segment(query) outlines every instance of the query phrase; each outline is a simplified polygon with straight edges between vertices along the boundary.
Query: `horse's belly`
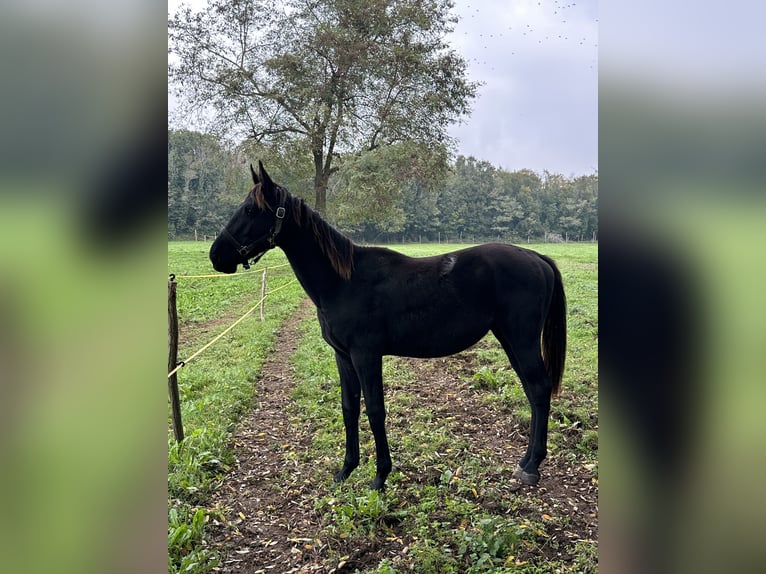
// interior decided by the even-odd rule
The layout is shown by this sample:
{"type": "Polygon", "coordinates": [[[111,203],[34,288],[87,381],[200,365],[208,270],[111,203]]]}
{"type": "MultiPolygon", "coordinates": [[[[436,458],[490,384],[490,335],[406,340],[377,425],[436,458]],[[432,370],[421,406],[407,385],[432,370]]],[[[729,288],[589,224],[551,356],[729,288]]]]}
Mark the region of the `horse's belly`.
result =
{"type": "Polygon", "coordinates": [[[489,331],[489,326],[484,322],[451,322],[447,319],[431,323],[417,322],[401,323],[390,331],[389,343],[390,349],[386,354],[401,356],[422,358],[439,357],[455,354],[464,350],[479,341],[489,331]]]}

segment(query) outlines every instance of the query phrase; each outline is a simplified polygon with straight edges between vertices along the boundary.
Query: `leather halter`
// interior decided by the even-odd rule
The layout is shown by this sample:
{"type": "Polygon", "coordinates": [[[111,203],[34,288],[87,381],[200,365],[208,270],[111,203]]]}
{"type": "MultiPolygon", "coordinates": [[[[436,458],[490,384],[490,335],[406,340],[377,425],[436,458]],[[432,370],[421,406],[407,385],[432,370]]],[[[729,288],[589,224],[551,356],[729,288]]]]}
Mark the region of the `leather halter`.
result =
{"type": "Polygon", "coordinates": [[[232,235],[227,226],[221,231],[221,236],[225,237],[235,248],[244,261],[242,264],[244,269],[249,269],[251,265],[257,263],[264,254],[269,250],[275,247],[276,243],[276,239],[280,232],[285,216],[286,211],[284,206],[280,205],[275,212],[276,219],[274,224],[265,236],[260,237],[254,241],[247,245],[243,245],[232,235]],[[268,244],[268,248],[253,255],[257,246],[262,243],[265,239],[268,244]],[[252,262],[248,261],[253,258],[252,262]]]}

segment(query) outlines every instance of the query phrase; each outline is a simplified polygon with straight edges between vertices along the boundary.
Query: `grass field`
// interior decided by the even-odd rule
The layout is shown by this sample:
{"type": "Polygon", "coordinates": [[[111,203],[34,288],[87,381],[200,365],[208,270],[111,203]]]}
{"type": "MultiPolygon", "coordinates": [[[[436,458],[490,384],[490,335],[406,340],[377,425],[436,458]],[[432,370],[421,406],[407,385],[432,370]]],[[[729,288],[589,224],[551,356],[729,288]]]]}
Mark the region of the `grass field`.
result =
{"type": "MultiPolygon", "coordinates": [[[[449,358],[425,361],[388,357],[384,362],[388,423],[394,469],[384,495],[367,490],[374,471],[374,447],[364,416],[361,421],[362,464],[347,482],[338,487],[330,481],[343,456],[343,433],[337,372],[331,350],[322,340],[311,309],[301,311],[289,357],[279,357],[289,375],[285,433],[296,432],[293,440],[281,435],[270,449],[259,448],[277,470],[266,479],[225,497],[239,479],[243,426],[260,440],[267,440],[266,420],[243,421],[257,400],[258,377],[265,362],[273,360],[277,333],[306,297],[295,282],[268,298],[264,323],[254,314],[179,373],[186,440],[177,448],[169,431],[169,572],[202,572],[244,562],[255,571],[296,572],[595,572],[597,549],[598,422],[597,399],[597,246],[593,244],[544,244],[531,247],[554,258],[561,269],[568,300],[568,357],[561,395],[554,399],[549,427],[549,457],[541,468],[543,479],[538,487],[520,488],[509,476],[525,445],[530,410],[516,378],[498,344],[490,336],[468,351],[449,358]],[[284,510],[259,524],[258,516],[283,503],[284,510]],[[259,503],[242,501],[256,488],[259,503]],[[278,535],[284,523],[289,527],[286,536],[278,535]]],[[[233,322],[260,298],[260,273],[196,279],[185,276],[210,273],[206,243],[170,243],[169,271],[177,274],[182,359],[233,322]]],[[[415,257],[463,247],[454,245],[390,246],[415,257]]],[[[289,266],[269,270],[270,289],[287,284],[293,276],[289,266]]],[[[271,251],[257,267],[281,265],[286,261],[280,250],[271,251]]]]}

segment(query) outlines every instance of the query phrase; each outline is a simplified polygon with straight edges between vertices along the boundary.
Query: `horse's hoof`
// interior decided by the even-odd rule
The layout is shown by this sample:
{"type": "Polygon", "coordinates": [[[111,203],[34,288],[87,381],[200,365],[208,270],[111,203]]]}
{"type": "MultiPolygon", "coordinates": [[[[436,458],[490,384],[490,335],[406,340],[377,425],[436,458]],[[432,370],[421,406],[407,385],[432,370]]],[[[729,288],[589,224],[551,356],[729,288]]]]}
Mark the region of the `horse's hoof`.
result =
{"type": "Polygon", "coordinates": [[[388,477],[388,473],[383,474],[379,473],[375,475],[375,478],[370,485],[370,490],[376,490],[379,492],[383,492],[386,488],[386,478],[388,477]]]}
{"type": "Polygon", "coordinates": [[[346,468],[345,466],[334,476],[333,481],[335,483],[339,483],[343,482],[348,479],[351,473],[355,469],[351,468],[346,468]]]}
{"type": "Polygon", "coordinates": [[[525,471],[519,466],[512,472],[512,477],[519,480],[526,485],[535,485],[539,482],[540,476],[536,473],[529,473],[525,471]]]}

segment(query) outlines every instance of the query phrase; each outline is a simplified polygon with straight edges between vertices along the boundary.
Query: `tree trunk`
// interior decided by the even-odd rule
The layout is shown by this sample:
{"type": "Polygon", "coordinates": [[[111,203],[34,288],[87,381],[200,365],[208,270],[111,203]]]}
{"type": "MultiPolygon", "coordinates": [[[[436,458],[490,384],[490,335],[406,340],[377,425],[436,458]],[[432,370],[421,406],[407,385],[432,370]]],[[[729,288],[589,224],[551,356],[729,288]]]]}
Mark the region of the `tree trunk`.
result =
{"type": "Polygon", "coordinates": [[[315,178],[314,188],[315,192],[315,202],[314,209],[321,215],[325,215],[326,211],[326,199],[328,184],[328,178],[322,174],[319,178],[315,178]]]}
{"type": "Polygon", "coordinates": [[[315,169],[314,184],[315,197],[314,208],[320,215],[324,215],[326,211],[326,198],[329,176],[324,173],[324,168],[321,151],[314,151],[313,153],[315,169]]]}

